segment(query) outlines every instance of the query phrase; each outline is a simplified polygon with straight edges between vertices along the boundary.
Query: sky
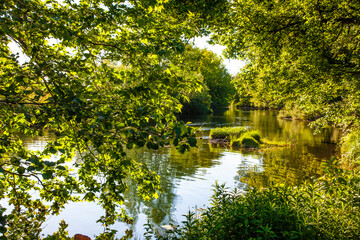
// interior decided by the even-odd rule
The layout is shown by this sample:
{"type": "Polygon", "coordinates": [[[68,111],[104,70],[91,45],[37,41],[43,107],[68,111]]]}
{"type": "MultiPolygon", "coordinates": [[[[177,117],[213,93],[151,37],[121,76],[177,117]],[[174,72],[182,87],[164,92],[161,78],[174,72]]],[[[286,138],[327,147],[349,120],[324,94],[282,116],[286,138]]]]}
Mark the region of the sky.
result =
{"type": "MultiPolygon", "coordinates": [[[[224,46],[218,45],[211,45],[206,42],[209,40],[209,37],[202,37],[200,38],[198,37],[194,39],[194,41],[195,45],[200,48],[203,49],[205,48],[217,54],[218,55],[223,57],[223,63],[228,70],[231,75],[235,76],[239,71],[245,64],[245,62],[243,61],[231,59],[225,59],[222,54],[222,52],[225,48],[224,46]]],[[[12,49],[13,53],[19,53],[20,56],[19,61],[22,65],[25,61],[29,61],[28,57],[24,55],[18,46],[13,42],[11,42],[8,46],[12,49]]]]}
{"type": "Polygon", "coordinates": [[[234,76],[238,73],[241,68],[245,66],[245,62],[240,60],[230,59],[225,59],[225,58],[222,54],[222,52],[225,48],[225,46],[217,45],[211,45],[206,42],[209,40],[209,37],[200,37],[202,38],[196,37],[198,38],[195,38],[194,42],[197,47],[203,49],[205,48],[215,53],[220,56],[222,56],[224,60],[223,62],[225,66],[228,70],[230,74],[234,76]]]}

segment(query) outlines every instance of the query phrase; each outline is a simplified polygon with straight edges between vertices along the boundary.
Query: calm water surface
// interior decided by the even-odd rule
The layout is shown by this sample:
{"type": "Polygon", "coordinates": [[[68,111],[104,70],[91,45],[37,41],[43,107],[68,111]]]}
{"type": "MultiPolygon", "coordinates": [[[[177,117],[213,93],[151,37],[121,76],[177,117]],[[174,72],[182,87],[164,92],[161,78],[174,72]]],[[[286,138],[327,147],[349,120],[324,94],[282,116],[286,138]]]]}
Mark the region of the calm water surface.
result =
{"type": "MultiPolygon", "coordinates": [[[[136,239],[142,239],[144,225],[148,220],[158,228],[163,225],[180,223],[188,211],[210,205],[209,198],[212,193],[212,187],[216,182],[225,183],[230,188],[239,188],[268,186],[273,183],[285,183],[297,185],[306,180],[319,176],[321,172],[321,164],[324,160],[332,157],[336,152],[336,144],[340,134],[336,129],[327,128],[320,134],[314,136],[311,129],[307,127],[305,122],[281,120],[276,118],[276,112],[255,110],[251,111],[230,110],[219,116],[190,117],[184,121],[191,121],[190,125],[198,128],[197,135],[199,139],[197,148],[193,148],[189,153],[179,154],[174,148],[169,148],[153,151],[142,149],[130,152],[129,155],[148,164],[149,168],[157,172],[161,178],[161,185],[164,191],[158,199],[148,202],[142,201],[136,194],[136,186],[129,181],[129,190],[125,195],[126,199],[125,208],[135,220],[134,226],[127,226],[120,222],[113,227],[119,231],[120,237],[127,228],[134,230],[136,239]],[[262,137],[274,140],[284,140],[292,143],[291,147],[273,149],[264,151],[234,151],[209,145],[208,134],[210,129],[218,126],[246,126],[259,131],[262,137]]],[[[101,208],[94,203],[72,203],[67,205],[60,215],[51,217],[44,225],[44,234],[49,234],[57,230],[59,221],[63,218],[69,225],[68,229],[70,236],[79,233],[92,237],[102,232],[104,228],[95,222],[102,214],[101,208]]],[[[44,147],[46,139],[24,139],[28,147],[35,148],[44,147]]]]}

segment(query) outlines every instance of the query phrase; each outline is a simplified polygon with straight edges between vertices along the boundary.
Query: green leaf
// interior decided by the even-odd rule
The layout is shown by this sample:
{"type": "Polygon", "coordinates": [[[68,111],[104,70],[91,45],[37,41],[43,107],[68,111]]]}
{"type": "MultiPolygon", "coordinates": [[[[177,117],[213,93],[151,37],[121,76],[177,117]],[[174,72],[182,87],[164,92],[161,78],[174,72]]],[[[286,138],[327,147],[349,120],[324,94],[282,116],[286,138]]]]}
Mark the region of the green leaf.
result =
{"type": "Polygon", "coordinates": [[[145,145],[145,141],[139,141],[135,144],[139,147],[143,147],[145,145]]]}
{"type": "Polygon", "coordinates": [[[67,169],[63,166],[59,165],[58,164],[57,169],[61,170],[65,170],[67,169]]]}
{"type": "Polygon", "coordinates": [[[24,167],[20,166],[19,166],[17,170],[17,171],[20,175],[24,174],[24,173],[26,169],[24,167]]]}
{"type": "Polygon", "coordinates": [[[32,172],[32,171],[36,170],[36,167],[32,166],[29,166],[27,169],[28,172],[32,172]]]}
{"type": "Polygon", "coordinates": [[[46,172],[42,174],[43,179],[45,180],[52,179],[53,178],[53,174],[52,171],[47,170],[46,172]]]}
{"type": "Polygon", "coordinates": [[[158,150],[159,148],[159,144],[155,143],[152,145],[152,149],[154,150],[158,150]]]}
{"type": "Polygon", "coordinates": [[[190,138],[189,141],[189,143],[191,147],[195,147],[197,143],[197,140],[194,138],[190,138]]]}
{"type": "Polygon", "coordinates": [[[39,160],[38,156],[34,155],[31,156],[31,158],[30,156],[28,160],[33,163],[35,164],[39,164],[39,160]]]}
{"type": "Polygon", "coordinates": [[[177,136],[179,137],[181,134],[181,128],[180,127],[176,127],[175,131],[177,136]]]}
{"type": "Polygon", "coordinates": [[[57,152],[58,151],[54,148],[52,146],[49,150],[52,154],[56,154],[57,152]]]}
{"type": "Polygon", "coordinates": [[[173,144],[174,146],[178,146],[179,140],[178,138],[175,138],[173,142],[173,144]]]}
{"type": "Polygon", "coordinates": [[[153,147],[153,143],[151,142],[147,142],[146,146],[147,146],[148,149],[152,149],[153,147]]]}
{"type": "Polygon", "coordinates": [[[20,164],[20,159],[16,157],[12,157],[10,160],[11,164],[17,166],[20,164]]]}
{"type": "Polygon", "coordinates": [[[127,142],[126,148],[128,149],[132,149],[133,147],[133,143],[129,142],[128,144],[127,142]]]}

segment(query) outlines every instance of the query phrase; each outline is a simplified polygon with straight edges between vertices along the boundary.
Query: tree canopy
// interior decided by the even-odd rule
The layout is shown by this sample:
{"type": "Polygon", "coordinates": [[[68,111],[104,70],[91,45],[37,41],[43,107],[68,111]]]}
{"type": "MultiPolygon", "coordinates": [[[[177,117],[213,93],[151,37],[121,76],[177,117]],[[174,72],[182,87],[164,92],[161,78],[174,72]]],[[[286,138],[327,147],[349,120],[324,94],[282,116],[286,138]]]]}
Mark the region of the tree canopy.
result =
{"type": "Polygon", "coordinates": [[[150,149],[157,149],[171,143],[184,151],[197,144],[190,128],[177,121],[174,114],[181,109],[180,101],[188,92],[202,88],[196,76],[189,74],[188,66],[181,61],[187,39],[199,34],[196,13],[189,12],[186,18],[174,17],[168,1],[164,0],[131,1],[85,0],[78,1],[66,0],[9,0],[0,2],[0,126],[0,199],[7,199],[10,206],[7,212],[1,207],[0,230],[3,239],[34,239],[39,237],[41,226],[48,214],[57,214],[67,201],[97,201],[104,209],[104,215],[99,221],[106,227],[101,237],[113,238],[115,233],[110,227],[118,217],[129,224],[131,220],[119,207],[124,201],[123,194],[127,187],[124,180],[129,176],[137,182],[138,193],[146,199],[156,197],[159,190],[159,177],[147,169],[146,165],[134,161],[126,156],[125,150],[144,146],[150,149]],[[21,141],[25,136],[40,137],[45,134],[51,136],[43,150],[36,151],[28,149],[21,141]],[[20,55],[12,45],[16,45],[20,50],[20,55]]]}
{"type": "Polygon", "coordinates": [[[307,0],[303,1],[289,0],[285,1],[267,0],[263,1],[255,0],[234,0],[228,9],[218,20],[212,28],[214,41],[227,46],[227,55],[245,60],[249,63],[241,71],[236,82],[237,87],[242,94],[250,96],[253,104],[257,106],[276,107],[287,105],[298,106],[303,113],[322,117],[313,123],[321,126],[331,121],[339,126],[344,127],[359,125],[359,98],[360,83],[359,79],[360,67],[360,2],[348,0],[314,1],[307,0]]]}
{"type": "Polygon", "coordinates": [[[226,90],[221,90],[213,77],[219,74],[229,81],[220,59],[205,51],[194,54],[202,55],[202,79],[195,65],[185,62],[193,56],[185,54],[189,39],[212,32],[213,41],[227,46],[227,56],[243,59],[249,62],[234,82],[240,93],[248,95],[253,104],[259,106],[297,106],[303,112],[321,117],[314,124],[323,125],[330,121],[341,127],[359,127],[360,121],[360,2],[349,0],[300,1],[294,0],[216,0],[183,1],[175,0],[7,0],[0,3],[0,199],[7,199],[10,207],[0,211],[0,231],[2,239],[37,239],[41,231],[41,225],[49,214],[57,214],[67,201],[97,201],[104,209],[104,216],[99,220],[105,227],[105,232],[99,238],[113,238],[116,233],[109,228],[118,217],[129,224],[132,220],[118,208],[124,201],[123,194],[127,187],[124,180],[130,176],[137,182],[138,193],[146,199],[156,197],[159,190],[158,177],[145,166],[127,157],[125,150],[140,147],[155,149],[171,144],[184,151],[197,144],[192,130],[176,120],[175,114],[181,110],[181,101],[188,100],[191,93],[200,91],[205,81],[213,100],[226,90]],[[21,142],[24,137],[40,137],[51,136],[44,148],[37,151],[29,149],[21,142]]]}
{"type": "Polygon", "coordinates": [[[190,92],[189,97],[189,101],[184,101],[183,106],[182,113],[211,113],[213,110],[217,110],[229,106],[235,94],[235,89],[232,83],[231,84],[232,77],[228,72],[223,63],[223,59],[216,54],[206,49],[201,49],[188,45],[184,53],[184,62],[189,65],[189,69],[191,68],[194,74],[198,74],[198,78],[202,83],[203,87],[201,92],[197,91],[190,92]]]}

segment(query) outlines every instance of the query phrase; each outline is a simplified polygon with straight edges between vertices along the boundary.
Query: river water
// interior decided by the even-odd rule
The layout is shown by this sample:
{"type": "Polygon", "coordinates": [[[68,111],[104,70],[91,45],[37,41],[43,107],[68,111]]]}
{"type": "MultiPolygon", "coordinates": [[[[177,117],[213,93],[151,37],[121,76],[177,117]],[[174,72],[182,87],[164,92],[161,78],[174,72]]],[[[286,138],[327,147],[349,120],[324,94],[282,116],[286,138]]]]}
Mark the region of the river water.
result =
{"type": "MultiPolygon", "coordinates": [[[[129,155],[136,159],[147,163],[150,169],[157,172],[161,178],[161,186],[163,190],[158,199],[147,202],[142,201],[136,194],[136,187],[131,181],[125,196],[127,200],[124,207],[135,220],[135,224],[131,227],[119,222],[112,227],[119,231],[119,236],[123,235],[125,229],[130,228],[135,232],[135,239],[143,239],[144,225],[148,221],[158,228],[163,225],[172,224],[178,224],[186,218],[182,216],[192,210],[210,205],[209,199],[212,193],[215,182],[224,183],[230,188],[246,189],[248,187],[264,187],[278,183],[285,183],[293,185],[300,185],[303,181],[318,177],[322,171],[322,162],[336,154],[336,144],[340,135],[339,131],[329,127],[325,129],[319,135],[313,135],[312,129],[308,128],[306,122],[284,120],[276,118],[276,112],[256,110],[249,111],[237,110],[228,110],[224,114],[199,117],[189,117],[184,120],[197,129],[198,147],[185,154],[180,154],[173,148],[167,148],[154,151],[143,149],[130,152],[129,155]],[[208,139],[209,129],[220,126],[246,126],[259,131],[261,136],[273,140],[283,140],[292,144],[288,147],[278,148],[262,151],[243,151],[211,146],[208,139]]],[[[44,235],[56,231],[59,221],[63,218],[69,225],[68,229],[70,236],[79,233],[92,237],[102,232],[104,228],[96,221],[103,213],[101,208],[94,203],[69,203],[59,216],[52,216],[45,222],[43,231],[44,235]]],[[[26,146],[37,149],[45,145],[45,139],[25,139],[26,146]]]]}

